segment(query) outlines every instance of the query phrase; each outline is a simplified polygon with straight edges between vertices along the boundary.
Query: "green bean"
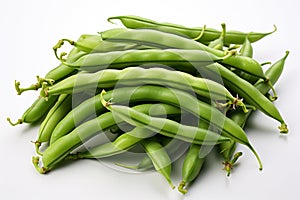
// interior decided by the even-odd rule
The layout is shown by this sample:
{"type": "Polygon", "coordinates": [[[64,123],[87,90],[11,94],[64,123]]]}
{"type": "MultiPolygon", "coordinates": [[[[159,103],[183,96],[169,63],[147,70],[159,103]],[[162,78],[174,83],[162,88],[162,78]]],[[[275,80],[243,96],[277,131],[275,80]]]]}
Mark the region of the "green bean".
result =
{"type": "MultiPolygon", "coordinates": [[[[109,99],[113,98],[115,103],[129,102],[152,101],[156,101],[174,105],[183,109],[193,114],[197,117],[204,115],[206,115],[205,119],[208,123],[211,121],[218,124],[218,126],[222,131],[223,127],[224,116],[214,108],[207,104],[201,102],[191,95],[185,92],[179,90],[157,86],[151,85],[147,85],[139,87],[134,87],[118,88],[113,90],[104,95],[104,98],[109,99]]],[[[99,100],[100,94],[85,101],[75,108],[57,125],[52,134],[50,141],[50,145],[55,141],[61,137],[67,134],[75,128],[75,126],[79,124],[84,120],[92,115],[104,113],[106,109],[103,106],[99,100]]],[[[231,127],[228,125],[227,133],[231,133],[231,127]]],[[[233,132],[239,133],[241,130],[236,130],[233,132]]],[[[245,142],[245,138],[243,138],[241,142],[245,142]]],[[[231,122],[227,122],[227,124],[231,124],[231,122]]]]}
{"type": "Polygon", "coordinates": [[[209,66],[205,67],[205,70],[207,70],[207,74],[205,76],[213,76],[217,75],[217,76],[221,75],[222,78],[225,86],[229,88],[243,98],[244,98],[245,101],[254,106],[261,111],[267,115],[281,123],[281,126],[279,126],[279,129],[281,133],[287,133],[288,129],[286,124],[280,113],[273,103],[271,102],[262,94],[253,85],[246,81],[241,78],[229,70],[225,68],[219,64],[216,63],[209,66]]]}
{"type": "Polygon", "coordinates": [[[171,67],[175,67],[179,65],[184,66],[183,70],[194,73],[199,67],[203,67],[207,64],[222,60],[230,56],[230,54],[222,57],[218,57],[214,55],[204,51],[198,50],[191,50],[169,49],[165,50],[155,49],[150,49],[146,50],[134,50],[118,51],[102,53],[96,53],[87,55],[80,58],[76,62],[72,63],[63,62],[68,66],[76,69],[80,69],[84,71],[94,72],[108,68],[114,68],[121,69],[130,66],[136,66],[145,64],[166,65],[171,67]]]}
{"type": "Polygon", "coordinates": [[[198,175],[200,171],[205,159],[200,157],[200,155],[201,145],[193,144],[191,144],[183,164],[182,169],[182,180],[179,185],[177,190],[184,194],[188,193],[187,192],[187,190],[183,188],[187,185],[185,184],[192,182],[198,175]]]}
{"type": "Polygon", "coordinates": [[[7,119],[8,122],[13,126],[24,123],[28,123],[30,124],[34,123],[38,121],[44,117],[45,115],[51,108],[55,103],[58,97],[56,96],[49,96],[47,101],[45,98],[43,98],[39,97],[39,98],[35,100],[33,104],[23,113],[22,117],[17,120],[17,122],[13,123],[9,117],[7,119]]]}
{"type": "Polygon", "coordinates": [[[112,106],[110,103],[106,102],[102,99],[101,100],[108,109],[112,111],[113,115],[118,119],[119,118],[123,120],[132,125],[137,126],[149,128],[151,130],[159,133],[168,137],[180,139],[181,140],[198,144],[211,145],[222,142],[223,141],[227,141],[228,139],[208,130],[191,126],[186,126],[172,120],[161,118],[154,117],[150,117],[150,116],[137,111],[127,106],[115,105],[112,106]]]}
{"type": "MultiPolygon", "coordinates": [[[[54,48],[60,48],[61,46],[65,41],[72,45],[81,51],[88,53],[98,53],[102,52],[119,51],[133,49],[149,49],[154,47],[152,47],[146,46],[133,43],[118,43],[107,41],[103,41],[100,35],[93,35],[83,34],[85,35],[81,35],[80,39],[77,42],[69,39],[63,39],[59,40],[59,44],[61,44],[54,48]]],[[[67,53],[63,52],[60,56],[56,55],[57,59],[58,58],[65,55],[67,53]]],[[[55,53],[57,54],[57,50],[55,53]]]]}
{"type": "MultiPolygon", "coordinates": [[[[175,24],[165,23],[161,23],[148,19],[137,16],[127,15],[129,16],[116,16],[108,18],[108,22],[117,19],[121,21],[125,27],[135,29],[142,28],[140,29],[145,29],[145,28],[158,30],[179,35],[184,35],[190,38],[194,38],[198,36],[202,30],[202,28],[190,28],[175,24]]],[[[259,33],[253,32],[245,33],[237,31],[227,31],[225,39],[225,43],[234,44],[242,44],[246,35],[251,42],[255,42],[272,33],[276,31],[276,26],[273,31],[266,33],[259,33]]],[[[203,43],[208,43],[216,39],[221,35],[220,31],[210,28],[206,28],[203,36],[198,40],[203,43]]]]}
{"type": "MultiPolygon", "coordinates": [[[[230,142],[225,142],[220,144],[219,147],[224,159],[225,170],[227,171],[227,175],[230,175],[232,167],[234,164],[235,158],[232,159],[236,147],[236,143],[233,141],[228,141],[230,142]]],[[[266,72],[266,74],[269,78],[273,85],[277,82],[282,73],[284,67],[285,61],[289,53],[288,51],[287,51],[285,56],[273,64],[266,72]]],[[[232,113],[229,117],[234,121],[240,126],[243,128],[245,125],[247,120],[254,110],[250,109],[248,113],[243,113],[240,111],[232,112],[232,113]]],[[[271,89],[269,85],[265,82],[261,80],[260,80],[255,84],[255,88],[261,92],[263,94],[267,94],[270,89],[271,89]]],[[[238,151],[239,154],[235,154],[237,155],[241,155],[238,151]]]]}
{"type": "MultiPolygon", "coordinates": [[[[176,160],[183,154],[184,150],[188,148],[188,147],[187,143],[183,142],[182,141],[166,137],[161,138],[159,134],[158,136],[155,136],[163,146],[167,152],[173,162],[176,160]],[[179,156],[178,154],[179,151],[179,156]]],[[[137,165],[128,165],[121,163],[114,163],[117,165],[125,168],[132,169],[140,171],[143,171],[148,170],[154,167],[150,158],[147,155],[143,157],[137,165]]]]}
{"type": "MultiPolygon", "coordinates": [[[[184,38],[176,35],[162,32],[153,30],[126,30],[115,35],[110,34],[111,29],[100,34],[104,40],[119,42],[132,42],[164,49],[168,49],[173,48],[177,49],[200,50],[208,52],[220,58],[225,56],[227,54],[226,52],[211,48],[207,46],[189,39],[184,38]]],[[[224,59],[220,60],[220,62],[231,66],[235,68],[253,75],[257,76],[261,78],[266,79],[264,75],[263,71],[259,63],[253,59],[248,57],[236,55],[235,56],[231,56],[224,59]]]]}
{"type": "MultiPolygon", "coordinates": [[[[215,133],[208,130],[203,129],[194,127],[188,132],[191,135],[181,135],[180,126],[175,129],[171,128],[177,124],[172,122],[174,121],[163,120],[156,118],[151,117],[142,113],[136,111],[128,107],[119,105],[112,105],[104,100],[101,95],[101,100],[103,105],[104,105],[116,115],[128,123],[137,126],[145,126],[150,129],[163,135],[171,137],[173,136],[172,132],[168,132],[169,130],[177,132],[176,137],[184,141],[191,142],[190,138],[194,137],[196,139],[192,142],[196,144],[200,144],[212,142],[217,139],[212,135],[210,133],[215,133]],[[203,134],[207,136],[205,139],[201,137],[202,133],[197,139],[197,130],[205,130],[204,133],[208,133],[210,134],[203,134]],[[208,136],[211,135],[212,137],[208,136]]],[[[189,102],[193,107],[191,111],[195,113],[196,111],[198,116],[208,122],[213,124],[217,128],[222,130],[222,134],[226,137],[231,138],[238,142],[247,146],[253,153],[256,157],[259,164],[259,169],[262,170],[262,164],[258,155],[248,140],[246,135],[243,130],[236,124],[232,121],[225,117],[222,113],[208,105],[198,102],[199,108],[196,107],[197,103],[193,103],[192,99],[187,99],[179,98],[185,102],[189,102]],[[218,120],[215,118],[211,119],[212,115],[217,116],[218,120]]],[[[180,92],[178,91],[176,94],[177,98],[180,92]]],[[[101,94],[106,92],[103,91],[101,94]]],[[[184,125],[181,126],[185,127],[184,125]]]]}
{"type": "MultiPolygon", "coordinates": [[[[99,131],[103,131],[113,126],[113,125],[121,123],[124,120],[116,119],[111,112],[107,112],[94,119],[88,121],[82,124],[68,134],[60,138],[49,146],[44,152],[42,157],[43,167],[38,167],[39,161],[39,157],[33,157],[32,161],[37,170],[41,173],[45,173],[51,169],[57,164],[64,159],[76,148],[86,141],[99,133],[99,131]]],[[[140,112],[146,113],[151,112],[152,115],[160,115],[167,114],[178,113],[178,109],[173,106],[167,105],[161,105],[165,108],[157,107],[153,107],[153,104],[143,104],[138,106],[132,107],[140,112]]]]}
{"type": "Polygon", "coordinates": [[[48,142],[55,127],[59,122],[72,108],[72,95],[71,95],[64,94],[60,95],[57,101],[54,105],[50,110],[45,118],[41,124],[37,140],[34,142],[36,147],[36,151],[39,155],[43,155],[42,154],[39,149],[39,148],[43,142],[48,142]]]}
{"type": "Polygon", "coordinates": [[[223,50],[225,35],[226,37],[226,27],[225,23],[223,23],[221,24],[222,28],[222,32],[219,38],[216,39],[210,42],[208,46],[215,49],[222,50],[223,50]]]}
{"type": "Polygon", "coordinates": [[[242,48],[241,48],[239,53],[243,56],[244,56],[252,58],[253,56],[253,48],[250,41],[249,41],[248,37],[246,37],[243,43],[242,48]]]}
{"type": "MultiPolygon", "coordinates": [[[[144,139],[147,138],[154,136],[155,134],[151,131],[147,129],[138,127],[136,127],[130,131],[123,134],[118,137],[112,142],[105,143],[87,150],[87,151],[83,152],[79,152],[75,154],[71,154],[65,159],[77,159],[82,158],[89,159],[93,158],[94,159],[98,159],[115,155],[125,152],[144,139]]],[[[175,108],[175,113],[177,109],[180,114],[180,110],[178,108],[175,108]]]]}
{"type": "MultiPolygon", "coordinates": [[[[183,163],[182,168],[182,179],[178,187],[178,191],[182,192],[181,193],[185,194],[187,193],[187,189],[185,189],[185,186],[195,180],[199,174],[200,171],[205,160],[206,155],[208,154],[211,149],[207,146],[203,146],[195,144],[191,144],[189,148],[183,163]]],[[[207,123],[200,122],[199,127],[210,130],[213,130],[213,127],[212,127],[207,123]]],[[[227,143],[227,140],[226,142],[223,143],[227,143]]],[[[228,140],[231,141],[231,140],[232,139],[228,140]]]]}
{"type": "MultiPolygon", "coordinates": [[[[209,123],[211,122],[213,124],[221,130],[229,137],[234,139],[234,140],[247,146],[253,151],[258,159],[259,161],[259,157],[250,144],[243,130],[226,117],[216,109],[207,104],[197,100],[192,96],[184,92],[174,89],[165,88],[157,86],[144,86],[137,88],[124,88],[116,89],[113,96],[108,94],[103,98],[113,98],[115,102],[123,102],[130,99],[134,102],[143,100],[144,101],[157,101],[177,106],[197,116],[201,117],[209,123]]],[[[52,134],[50,141],[50,144],[67,133],[75,128],[76,123],[81,121],[93,114],[98,110],[103,112],[103,106],[97,101],[99,97],[98,95],[80,105],[69,113],[57,126],[52,134]]]]}
{"type": "Polygon", "coordinates": [[[238,99],[233,97],[227,89],[220,84],[217,83],[208,79],[198,78],[186,73],[177,71],[173,71],[161,68],[152,68],[146,69],[138,67],[130,67],[122,70],[107,69],[94,73],[80,73],[72,76],[52,86],[44,88],[41,92],[41,96],[64,94],[82,91],[90,88],[95,89],[95,87],[104,88],[109,88],[117,86],[115,84],[128,86],[150,84],[161,85],[189,91],[192,90],[199,95],[212,100],[228,100],[227,105],[239,106],[243,107],[244,111],[247,112],[246,108],[242,102],[238,99]]]}
{"type": "MultiPolygon", "coordinates": [[[[73,68],[71,68],[61,63],[61,64],[47,73],[44,78],[37,76],[37,83],[33,84],[30,86],[26,88],[20,88],[20,82],[16,81],[15,82],[15,88],[18,94],[19,95],[23,93],[25,91],[33,90],[37,90],[42,87],[44,83],[48,83],[46,84],[51,85],[55,82],[58,82],[63,79],[77,72],[77,70],[73,68]]],[[[79,58],[88,53],[84,52],[83,52],[76,48],[73,48],[67,58],[67,62],[74,62],[79,58]]]]}
{"type": "MultiPolygon", "coordinates": [[[[241,49],[240,50],[240,55],[253,58],[253,48],[250,42],[247,37],[246,37],[241,49]]],[[[259,78],[255,76],[253,76],[249,74],[244,72],[240,72],[239,76],[246,80],[252,84],[253,84],[258,81],[259,78]]]]}
{"type": "Polygon", "coordinates": [[[161,144],[153,137],[141,141],[141,143],[147,154],[150,158],[151,159],[155,169],[161,174],[163,175],[170,185],[173,190],[175,187],[172,182],[170,177],[172,169],[172,162],[167,152],[161,144]]]}

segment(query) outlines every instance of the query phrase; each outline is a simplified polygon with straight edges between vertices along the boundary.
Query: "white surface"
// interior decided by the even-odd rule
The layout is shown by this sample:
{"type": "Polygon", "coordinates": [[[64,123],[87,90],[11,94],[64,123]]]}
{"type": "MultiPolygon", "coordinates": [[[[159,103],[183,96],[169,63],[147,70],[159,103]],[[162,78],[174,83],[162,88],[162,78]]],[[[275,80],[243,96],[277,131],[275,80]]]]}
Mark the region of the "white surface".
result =
{"type": "MultiPolygon", "coordinates": [[[[114,0],[106,1],[93,0],[81,1],[42,1],[32,0],[22,1],[12,0],[2,2],[0,7],[1,41],[1,82],[0,86],[1,96],[0,121],[1,125],[0,146],[1,157],[0,174],[0,199],[66,199],[171,199],[229,199],[233,200],[242,199],[246,200],[259,199],[297,199],[300,195],[299,185],[300,173],[300,155],[299,146],[300,142],[299,113],[299,76],[300,72],[299,61],[299,34],[300,30],[298,21],[300,5],[297,0],[275,1],[254,0],[245,2],[239,1],[188,1],[156,1],[118,1],[114,0]],[[184,196],[179,194],[176,190],[172,191],[163,178],[158,173],[132,174],[118,172],[96,162],[87,160],[74,163],[57,169],[46,175],[41,175],[36,172],[31,163],[31,156],[35,154],[33,146],[30,141],[35,139],[39,127],[32,128],[27,125],[12,127],[6,122],[6,116],[17,119],[37,95],[33,92],[25,93],[21,96],[17,96],[13,84],[14,79],[20,80],[24,85],[32,83],[35,79],[35,75],[42,75],[58,64],[51,49],[57,40],[65,37],[75,39],[83,33],[94,33],[114,26],[105,21],[108,16],[133,14],[154,19],[160,21],[167,21],[192,26],[201,26],[205,24],[209,27],[218,27],[224,21],[229,29],[236,29],[246,31],[271,31],[275,23],[279,31],[254,44],[255,58],[260,61],[275,61],[284,55],[285,50],[290,50],[290,55],[287,60],[285,70],[276,88],[280,97],[276,104],[281,111],[289,126],[290,132],[287,137],[280,137],[276,127],[278,123],[258,112],[251,121],[247,131],[252,142],[263,160],[264,168],[263,172],[258,171],[256,161],[251,153],[244,147],[238,147],[244,152],[244,156],[240,159],[240,164],[234,171],[230,178],[225,177],[220,158],[211,158],[202,174],[190,188],[188,194],[184,196]]],[[[173,174],[174,183],[178,184],[180,177],[180,169],[176,168],[173,174]]]]}

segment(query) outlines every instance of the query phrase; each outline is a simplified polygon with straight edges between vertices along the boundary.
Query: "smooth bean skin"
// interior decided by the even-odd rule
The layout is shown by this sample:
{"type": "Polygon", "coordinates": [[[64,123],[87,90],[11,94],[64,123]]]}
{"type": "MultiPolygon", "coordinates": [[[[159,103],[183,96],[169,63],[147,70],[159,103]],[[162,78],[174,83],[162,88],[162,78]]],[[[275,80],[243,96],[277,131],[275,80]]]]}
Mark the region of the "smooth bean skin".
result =
{"type": "MultiPolygon", "coordinates": [[[[77,71],[77,70],[73,68],[71,68],[61,63],[60,65],[53,69],[48,72],[45,76],[46,79],[51,79],[55,81],[55,83],[60,81],[71,75],[78,72],[77,71]]],[[[87,54],[88,53],[78,50],[80,49],[74,48],[73,48],[69,54],[67,58],[66,62],[74,62],[79,58],[87,54]]]]}
{"type": "MultiPolygon", "coordinates": [[[[79,152],[73,155],[69,155],[68,158],[76,159],[81,158],[89,158],[98,159],[118,154],[122,153],[129,149],[144,139],[147,138],[154,136],[156,134],[151,131],[147,129],[138,127],[136,127],[130,131],[123,134],[118,137],[112,142],[105,143],[87,150],[87,151],[83,152],[79,152]]],[[[174,108],[177,109],[179,114],[181,112],[178,108],[174,108]]]]}
{"type": "Polygon", "coordinates": [[[222,31],[219,38],[216,39],[212,41],[208,44],[209,47],[219,50],[223,50],[225,35],[226,37],[226,27],[225,23],[223,23],[221,24],[222,28],[222,31]]]}
{"type": "Polygon", "coordinates": [[[241,48],[239,53],[240,55],[252,58],[253,56],[253,48],[250,41],[249,41],[248,37],[246,37],[241,48]]]}
{"type": "MultiPolygon", "coordinates": [[[[185,188],[187,184],[189,184],[196,179],[199,174],[206,157],[211,150],[211,148],[207,146],[205,146],[194,144],[190,144],[189,148],[186,154],[181,170],[182,174],[181,173],[182,178],[177,190],[183,194],[185,194],[188,192],[185,188]]],[[[213,130],[213,127],[212,127],[207,123],[200,122],[199,127],[210,130],[213,130]]],[[[227,143],[232,140],[231,139],[227,141],[223,143],[227,143]]]]}
{"type": "Polygon", "coordinates": [[[68,95],[64,94],[59,96],[57,101],[49,111],[42,123],[39,130],[38,137],[35,142],[37,153],[41,155],[40,151],[39,150],[39,146],[44,142],[49,142],[50,140],[51,135],[53,131],[56,126],[60,121],[72,108],[72,95],[68,95]]]}
{"type": "Polygon", "coordinates": [[[182,169],[182,179],[179,185],[178,189],[181,193],[186,194],[187,192],[186,188],[185,190],[184,188],[186,184],[192,182],[198,175],[201,169],[204,162],[205,158],[201,158],[200,155],[201,145],[193,144],[191,144],[183,164],[182,169]]]}
{"type": "Polygon", "coordinates": [[[147,69],[139,67],[129,67],[122,70],[108,69],[93,73],[81,73],[71,76],[60,82],[51,86],[45,88],[41,92],[41,96],[49,95],[70,94],[75,91],[78,92],[91,88],[93,89],[98,88],[112,88],[116,86],[118,87],[123,85],[128,86],[136,86],[148,84],[160,85],[193,92],[208,99],[215,100],[227,100],[231,103],[235,102],[239,106],[243,106],[243,103],[233,97],[225,87],[217,82],[202,78],[198,78],[187,73],[159,68],[149,68],[147,69]]]}
{"type": "MultiPolygon", "coordinates": [[[[48,171],[61,161],[73,150],[89,139],[96,135],[99,131],[103,131],[113,126],[113,125],[121,123],[124,120],[116,119],[111,112],[107,112],[94,119],[88,121],[75,128],[75,129],[68,134],[60,138],[49,146],[44,152],[42,157],[43,167],[43,173],[48,171]]],[[[173,106],[165,105],[160,103],[158,107],[152,104],[143,104],[134,107],[131,109],[135,109],[140,112],[147,113],[151,111],[151,115],[162,115],[167,114],[178,113],[178,109],[173,106]],[[163,106],[163,109],[160,107],[163,106]]]]}
{"type": "Polygon", "coordinates": [[[205,77],[211,75],[214,76],[213,73],[217,74],[219,76],[220,74],[223,79],[224,85],[234,91],[248,103],[254,106],[261,111],[267,115],[281,123],[281,125],[279,128],[281,133],[287,133],[288,131],[287,126],[279,111],[273,103],[260,92],[254,86],[248,82],[244,80],[229,70],[218,64],[213,64],[211,65],[206,67],[207,71],[209,75],[205,75],[205,77]]]}
{"type": "Polygon", "coordinates": [[[153,165],[157,172],[158,172],[163,175],[173,190],[175,187],[172,182],[170,176],[171,176],[172,166],[172,162],[167,152],[161,144],[153,137],[151,137],[151,138],[140,141],[145,151],[149,157],[152,161],[153,165]]]}
{"type": "MultiPolygon", "coordinates": [[[[108,18],[108,22],[116,19],[121,21],[124,26],[128,28],[135,29],[142,28],[142,29],[146,28],[159,30],[179,35],[183,35],[191,38],[195,38],[201,33],[203,28],[198,27],[196,28],[190,28],[175,24],[167,23],[160,23],[153,20],[131,15],[125,16],[116,16],[108,18]]],[[[237,31],[227,31],[224,39],[225,43],[232,44],[242,44],[245,37],[249,37],[249,41],[253,42],[257,41],[270,34],[277,30],[275,29],[274,31],[266,33],[257,33],[255,32],[245,33],[237,31]]],[[[208,43],[218,38],[221,34],[221,32],[215,29],[209,28],[205,28],[204,35],[198,40],[203,43],[208,43]]]]}
{"type": "MultiPolygon", "coordinates": [[[[142,30],[137,29],[133,30],[123,30],[125,31],[114,35],[110,33],[111,30],[106,31],[101,34],[103,40],[119,42],[125,41],[126,42],[133,42],[155,47],[163,49],[168,49],[172,48],[177,49],[196,50],[200,50],[205,51],[216,56],[220,58],[225,56],[228,53],[226,52],[211,48],[195,41],[172,34],[162,32],[154,30],[142,30]]],[[[222,63],[227,64],[235,68],[246,72],[252,74],[261,78],[266,79],[264,75],[263,71],[259,63],[253,59],[245,56],[234,55],[223,60],[222,59],[222,63]]]]}
{"type": "MultiPolygon", "coordinates": [[[[219,146],[219,150],[222,154],[224,159],[225,169],[229,174],[231,170],[232,166],[231,160],[235,151],[236,146],[236,142],[232,141],[228,141],[230,142],[225,142],[220,144],[219,146]]],[[[285,56],[273,64],[266,72],[266,74],[273,85],[277,82],[283,71],[285,61],[289,53],[288,51],[287,51],[285,56]]],[[[242,113],[242,111],[238,110],[230,114],[229,117],[234,121],[240,126],[243,128],[245,126],[246,122],[249,117],[249,116],[255,111],[251,109],[250,108],[248,113],[242,113]]],[[[271,88],[267,83],[261,80],[259,80],[255,85],[256,89],[260,91],[264,95],[268,93],[271,88]]]]}
{"type": "Polygon", "coordinates": [[[22,116],[16,123],[12,123],[10,119],[11,118],[7,118],[10,124],[14,126],[18,124],[27,123],[32,124],[37,122],[42,119],[45,115],[51,108],[55,103],[58,97],[54,95],[55,96],[49,96],[47,101],[45,98],[38,97],[30,107],[24,112],[22,116]]]}
{"type": "MultiPolygon", "coordinates": [[[[252,45],[248,39],[247,37],[246,37],[241,49],[240,50],[239,54],[243,56],[249,57],[252,58],[253,56],[253,49],[252,45]]],[[[256,83],[259,79],[258,77],[254,76],[244,72],[240,72],[239,76],[246,80],[252,84],[256,83]]]]}

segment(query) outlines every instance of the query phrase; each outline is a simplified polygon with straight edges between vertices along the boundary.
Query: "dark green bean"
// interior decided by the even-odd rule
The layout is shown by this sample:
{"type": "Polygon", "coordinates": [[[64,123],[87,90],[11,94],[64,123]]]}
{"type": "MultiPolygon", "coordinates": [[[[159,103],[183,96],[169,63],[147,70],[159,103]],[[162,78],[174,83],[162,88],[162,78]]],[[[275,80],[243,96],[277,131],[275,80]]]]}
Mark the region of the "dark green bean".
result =
{"type": "MultiPolygon", "coordinates": [[[[175,24],[167,23],[161,23],[148,19],[137,16],[127,15],[129,16],[116,16],[108,18],[108,22],[117,19],[121,21],[125,27],[135,29],[145,29],[145,28],[158,30],[179,35],[183,35],[192,38],[196,38],[201,32],[203,28],[190,28],[175,24]]],[[[253,32],[245,33],[237,31],[227,31],[225,39],[225,43],[232,44],[242,44],[246,35],[251,42],[255,42],[272,33],[276,31],[276,26],[273,31],[266,33],[259,33],[253,32]]],[[[221,35],[220,31],[210,28],[206,28],[203,36],[198,40],[203,43],[208,43],[216,39],[221,35]]]]}

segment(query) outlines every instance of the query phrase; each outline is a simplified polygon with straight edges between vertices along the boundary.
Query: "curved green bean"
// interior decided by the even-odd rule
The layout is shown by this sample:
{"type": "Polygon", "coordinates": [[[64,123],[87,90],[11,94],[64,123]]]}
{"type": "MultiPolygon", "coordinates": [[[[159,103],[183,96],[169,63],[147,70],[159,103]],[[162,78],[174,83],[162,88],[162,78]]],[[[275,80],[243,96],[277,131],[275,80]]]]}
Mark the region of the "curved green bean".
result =
{"type": "MultiPolygon", "coordinates": [[[[39,157],[33,157],[33,162],[37,170],[41,173],[45,173],[48,171],[61,161],[73,150],[84,142],[90,138],[94,136],[101,131],[105,130],[116,124],[120,124],[123,120],[115,118],[111,112],[107,112],[94,119],[88,121],[79,126],[70,133],[61,138],[56,141],[45,150],[42,157],[43,167],[39,168],[38,163],[39,157]]],[[[178,109],[173,106],[164,106],[165,109],[150,109],[154,107],[151,103],[147,105],[142,105],[132,108],[133,110],[137,109],[141,113],[148,113],[150,110],[152,115],[172,114],[172,112],[178,113],[178,109]]],[[[224,140],[224,141],[228,140],[227,138],[220,136],[216,134],[219,138],[217,139],[220,141],[224,140]]],[[[176,138],[177,136],[172,135],[176,138]]]]}
{"type": "Polygon", "coordinates": [[[12,126],[19,125],[17,124],[27,123],[31,124],[36,122],[42,119],[45,115],[51,108],[56,102],[56,101],[58,97],[54,95],[55,96],[50,96],[46,99],[49,99],[47,100],[44,98],[38,97],[30,107],[23,113],[22,117],[17,120],[17,122],[12,122],[10,118],[8,116],[7,120],[12,126]]]}
{"type": "Polygon", "coordinates": [[[254,106],[261,111],[267,115],[281,123],[281,125],[279,128],[281,133],[287,133],[288,129],[286,124],[279,111],[272,102],[270,102],[268,98],[267,98],[260,92],[254,86],[248,82],[244,80],[229,70],[220,65],[216,63],[209,66],[205,67],[205,70],[207,70],[207,74],[204,75],[205,77],[210,76],[212,77],[216,75],[222,77],[225,86],[229,88],[231,88],[231,90],[235,92],[241,97],[248,103],[254,106]]]}
{"type": "Polygon", "coordinates": [[[63,94],[59,96],[57,101],[49,111],[47,115],[43,121],[40,127],[38,136],[35,142],[34,142],[36,147],[36,151],[39,155],[43,155],[42,154],[39,149],[39,148],[43,142],[49,142],[50,140],[51,135],[53,131],[56,126],[60,121],[72,108],[72,95],[63,94]]]}
{"type": "Polygon", "coordinates": [[[170,177],[171,175],[172,166],[172,162],[167,152],[161,144],[153,137],[140,141],[145,151],[152,161],[153,164],[155,169],[161,174],[162,174],[170,185],[173,190],[175,187],[172,182],[170,177]]]}
{"type": "MultiPolygon", "coordinates": [[[[219,146],[220,151],[223,155],[225,168],[223,168],[227,171],[227,175],[230,175],[231,171],[233,165],[236,160],[233,156],[236,146],[236,142],[232,141],[228,141],[230,142],[225,142],[220,144],[219,146]]],[[[284,67],[285,61],[289,54],[288,50],[285,56],[276,62],[266,71],[266,75],[267,75],[274,86],[276,82],[277,82],[282,73],[284,67]]],[[[232,112],[229,117],[234,121],[240,126],[243,128],[245,125],[247,120],[251,114],[255,110],[251,109],[250,108],[248,113],[244,113],[238,110],[236,112],[232,112]]],[[[267,94],[270,89],[270,85],[269,85],[264,81],[260,80],[255,84],[255,88],[261,92],[263,94],[267,94]]],[[[241,154],[236,154],[239,155],[241,154]]]]}
{"type": "MultiPolygon", "coordinates": [[[[187,135],[181,135],[180,129],[172,129],[173,123],[172,121],[157,119],[136,111],[128,107],[119,105],[113,105],[110,103],[105,101],[101,95],[101,100],[103,105],[114,113],[114,115],[135,126],[139,126],[146,127],[154,131],[167,136],[171,135],[173,134],[167,131],[170,129],[177,132],[177,137],[182,140],[190,142],[190,137],[197,137],[195,130],[203,130],[202,128],[192,129],[188,133],[192,135],[187,138],[186,139],[187,135]]],[[[217,128],[222,130],[222,135],[230,138],[248,147],[253,153],[256,157],[259,163],[259,169],[262,170],[262,164],[259,157],[257,153],[250,143],[247,137],[242,128],[241,128],[236,124],[232,121],[225,117],[222,113],[217,110],[215,110],[210,106],[199,102],[198,105],[201,105],[201,109],[198,109],[198,114],[201,118],[209,123],[211,123],[217,128]],[[219,115],[219,120],[213,119],[211,114],[215,115],[215,117],[219,115]],[[223,125],[220,126],[220,120],[224,121],[221,123],[223,125]],[[202,115],[201,112],[206,112],[202,115]]],[[[209,141],[213,143],[213,141],[217,139],[212,135],[205,138],[201,138],[199,134],[199,142],[194,140],[193,143],[198,144],[203,144],[205,141],[209,146],[209,141]]],[[[197,109],[195,106],[197,103],[193,104],[192,99],[180,99],[192,104],[194,114],[197,109]]],[[[208,134],[212,131],[206,130],[208,134]]],[[[103,90],[101,94],[105,93],[103,90]]],[[[178,95],[179,91],[175,94],[178,95]]]]}

